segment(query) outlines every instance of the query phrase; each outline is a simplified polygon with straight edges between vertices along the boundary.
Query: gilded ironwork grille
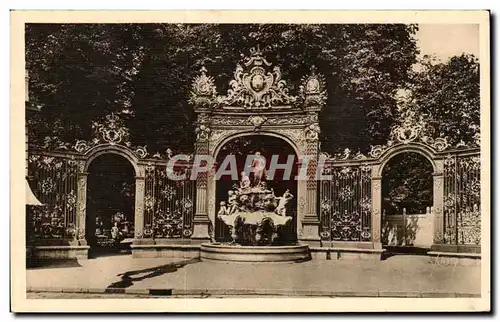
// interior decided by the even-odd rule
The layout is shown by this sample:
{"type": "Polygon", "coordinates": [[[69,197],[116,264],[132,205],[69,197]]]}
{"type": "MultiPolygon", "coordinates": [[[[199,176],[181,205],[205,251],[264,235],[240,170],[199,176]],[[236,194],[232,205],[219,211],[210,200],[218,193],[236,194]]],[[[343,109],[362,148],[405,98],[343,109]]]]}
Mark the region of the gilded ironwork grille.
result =
{"type": "Polygon", "coordinates": [[[67,157],[44,155],[31,154],[28,159],[28,179],[33,192],[38,199],[44,204],[43,206],[29,207],[27,213],[27,229],[29,238],[36,239],[72,239],[76,237],[76,231],[75,227],[76,223],[77,193],[77,177],[78,161],[73,157],[69,156],[67,157]]]}
{"type": "Polygon", "coordinates": [[[144,205],[144,232],[143,234],[145,238],[189,238],[192,234],[193,230],[194,204],[196,188],[196,182],[189,179],[190,172],[186,169],[178,170],[174,173],[177,176],[185,174],[187,179],[181,180],[172,180],[167,174],[167,169],[166,165],[150,165],[146,167],[144,205]]]}
{"type": "Polygon", "coordinates": [[[331,175],[331,180],[320,180],[320,197],[321,229],[320,233],[323,240],[338,241],[371,241],[371,213],[372,203],[371,180],[371,167],[365,166],[351,166],[347,167],[332,167],[324,170],[324,175],[331,175]]]}
{"type": "Polygon", "coordinates": [[[478,154],[470,156],[450,155],[444,160],[444,223],[445,227],[444,242],[448,244],[459,244],[480,245],[481,235],[480,189],[480,156],[478,154]]]}

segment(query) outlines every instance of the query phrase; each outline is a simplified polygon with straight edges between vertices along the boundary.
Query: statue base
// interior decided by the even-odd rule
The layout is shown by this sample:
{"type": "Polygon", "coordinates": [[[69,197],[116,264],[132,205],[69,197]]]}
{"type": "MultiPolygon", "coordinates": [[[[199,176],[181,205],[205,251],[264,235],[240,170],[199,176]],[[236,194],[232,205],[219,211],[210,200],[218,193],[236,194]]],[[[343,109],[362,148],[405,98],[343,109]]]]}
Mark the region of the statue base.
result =
{"type": "Polygon", "coordinates": [[[287,262],[306,261],[311,259],[308,245],[271,246],[243,246],[235,244],[209,243],[201,244],[200,253],[200,258],[203,260],[224,261],[235,262],[287,262]]]}

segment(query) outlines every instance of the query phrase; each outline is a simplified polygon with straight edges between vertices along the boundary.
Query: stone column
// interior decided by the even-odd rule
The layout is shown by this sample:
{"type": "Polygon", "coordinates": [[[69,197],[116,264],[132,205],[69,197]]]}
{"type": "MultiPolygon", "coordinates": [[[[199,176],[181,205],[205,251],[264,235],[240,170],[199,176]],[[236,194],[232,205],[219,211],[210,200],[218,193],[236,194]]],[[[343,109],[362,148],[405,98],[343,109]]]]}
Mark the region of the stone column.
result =
{"type": "Polygon", "coordinates": [[[142,176],[136,176],[135,189],[136,189],[135,194],[135,205],[134,228],[134,239],[140,239],[143,237],[144,221],[144,212],[145,182],[145,178],[142,176]]]}
{"type": "Polygon", "coordinates": [[[210,240],[209,229],[210,220],[209,220],[207,208],[208,191],[207,186],[207,173],[200,173],[196,181],[196,210],[193,221],[193,235],[190,237],[194,240],[208,241],[210,240]]]}
{"type": "Polygon", "coordinates": [[[306,154],[310,159],[307,171],[307,180],[303,181],[299,181],[298,191],[300,192],[299,199],[299,211],[302,206],[304,209],[301,225],[302,225],[302,233],[300,237],[300,240],[313,246],[320,246],[320,240],[319,229],[320,223],[317,211],[317,184],[318,186],[317,178],[318,148],[317,133],[314,137],[307,140],[306,154]]]}
{"type": "Polygon", "coordinates": [[[444,236],[444,218],[443,214],[444,198],[444,176],[443,174],[444,164],[443,160],[436,160],[436,171],[433,175],[433,208],[432,215],[434,216],[433,227],[433,244],[442,244],[444,236]]]}
{"type": "Polygon", "coordinates": [[[79,171],[78,175],[77,190],[77,221],[76,225],[77,229],[77,239],[79,245],[87,245],[85,229],[86,229],[86,212],[87,190],[87,180],[88,174],[87,172],[79,171]]]}
{"type": "Polygon", "coordinates": [[[218,205],[215,204],[216,198],[216,186],[217,182],[215,177],[217,168],[217,164],[218,163],[214,162],[214,166],[208,174],[207,179],[207,214],[209,221],[209,235],[211,240],[215,242],[215,231],[216,213],[218,209],[218,205]]]}
{"type": "Polygon", "coordinates": [[[372,234],[372,240],[374,249],[382,249],[381,236],[381,224],[382,202],[382,193],[381,189],[382,185],[382,177],[376,176],[378,172],[378,166],[374,166],[372,169],[372,220],[371,224],[372,234]]]}
{"type": "MultiPolygon", "coordinates": [[[[209,226],[211,222],[208,216],[208,212],[207,208],[208,204],[208,175],[205,171],[201,173],[198,173],[196,180],[196,210],[193,221],[193,232],[191,239],[199,242],[210,241],[209,226]]],[[[203,129],[198,131],[198,141],[196,144],[196,154],[201,155],[207,155],[209,152],[209,144],[208,140],[209,130],[207,132],[208,126],[203,129]]]]}

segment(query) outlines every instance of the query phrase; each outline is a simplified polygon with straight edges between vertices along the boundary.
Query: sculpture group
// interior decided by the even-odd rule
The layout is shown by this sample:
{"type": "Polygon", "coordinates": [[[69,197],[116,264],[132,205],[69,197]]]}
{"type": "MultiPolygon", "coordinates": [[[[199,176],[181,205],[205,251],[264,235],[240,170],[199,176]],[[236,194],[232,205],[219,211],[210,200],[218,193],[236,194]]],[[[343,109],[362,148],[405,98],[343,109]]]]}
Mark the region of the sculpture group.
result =
{"type": "Polygon", "coordinates": [[[228,191],[228,196],[227,201],[221,201],[218,216],[231,230],[232,242],[244,245],[268,245],[273,243],[280,233],[281,227],[287,225],[293,218],[286,215],[287,206],[294,197],[287,189],[281,197],[276,196],[273,189],[268,187],[265,166],[265,161],[258,151],[251,165],[252,172],[242,170],[239,184],[233,185],[233,189],[228,191]]]}

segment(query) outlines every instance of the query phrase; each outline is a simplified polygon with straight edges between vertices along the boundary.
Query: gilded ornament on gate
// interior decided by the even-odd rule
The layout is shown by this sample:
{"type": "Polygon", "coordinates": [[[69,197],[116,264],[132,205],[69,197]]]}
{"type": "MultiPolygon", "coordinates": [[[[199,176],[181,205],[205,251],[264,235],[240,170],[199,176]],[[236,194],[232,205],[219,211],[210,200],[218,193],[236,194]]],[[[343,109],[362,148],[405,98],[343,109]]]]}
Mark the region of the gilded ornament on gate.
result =
{"type": "Polygon", "coordinates": [[[200,75],[196,76],[193,81],[191,90],[190,95],[189,102],[193,105],[197,107],[206,108],[213,106],[215,102],[216,91],[213,78],[206,75],[207,70],[203,65],[200,71],[200,75]]]}
{"type": "Polygon", "coordinates": [[[250,57],[246,58],[243,65],[238,64],[234,73],[234,79],[229,82],[230,87],[225,96],[218,96],[216,100],[216,105],[222,108],[235,107],[240,107],[246,109],[266,109],[274,107],[283,107],[295,103],[296,97],[289,95],[287,86],[285,81],[281,79],[281,71],[277,66],[271,69],[271,64],[262,56],[262,52],[258,49],[252,49],[250,57]]]}
{"type": "Polygon", "coordinates": [[[301,102],[304,107],[323,107],[326,103],[327,96],[324,76],[320,74],[317,74],[317,69],[313,64],[309,75],[302,78],[300,87],[299,88],[299,98],[301,102]]]}
{"type": "Polygon", "coordinates": [[[259,74],[257,74],[253,76],[251,81],[251,85],[254,90],[258,92],[262,90],[264,88],[264,84],[265,82],[263,76],[259,74]]]}

